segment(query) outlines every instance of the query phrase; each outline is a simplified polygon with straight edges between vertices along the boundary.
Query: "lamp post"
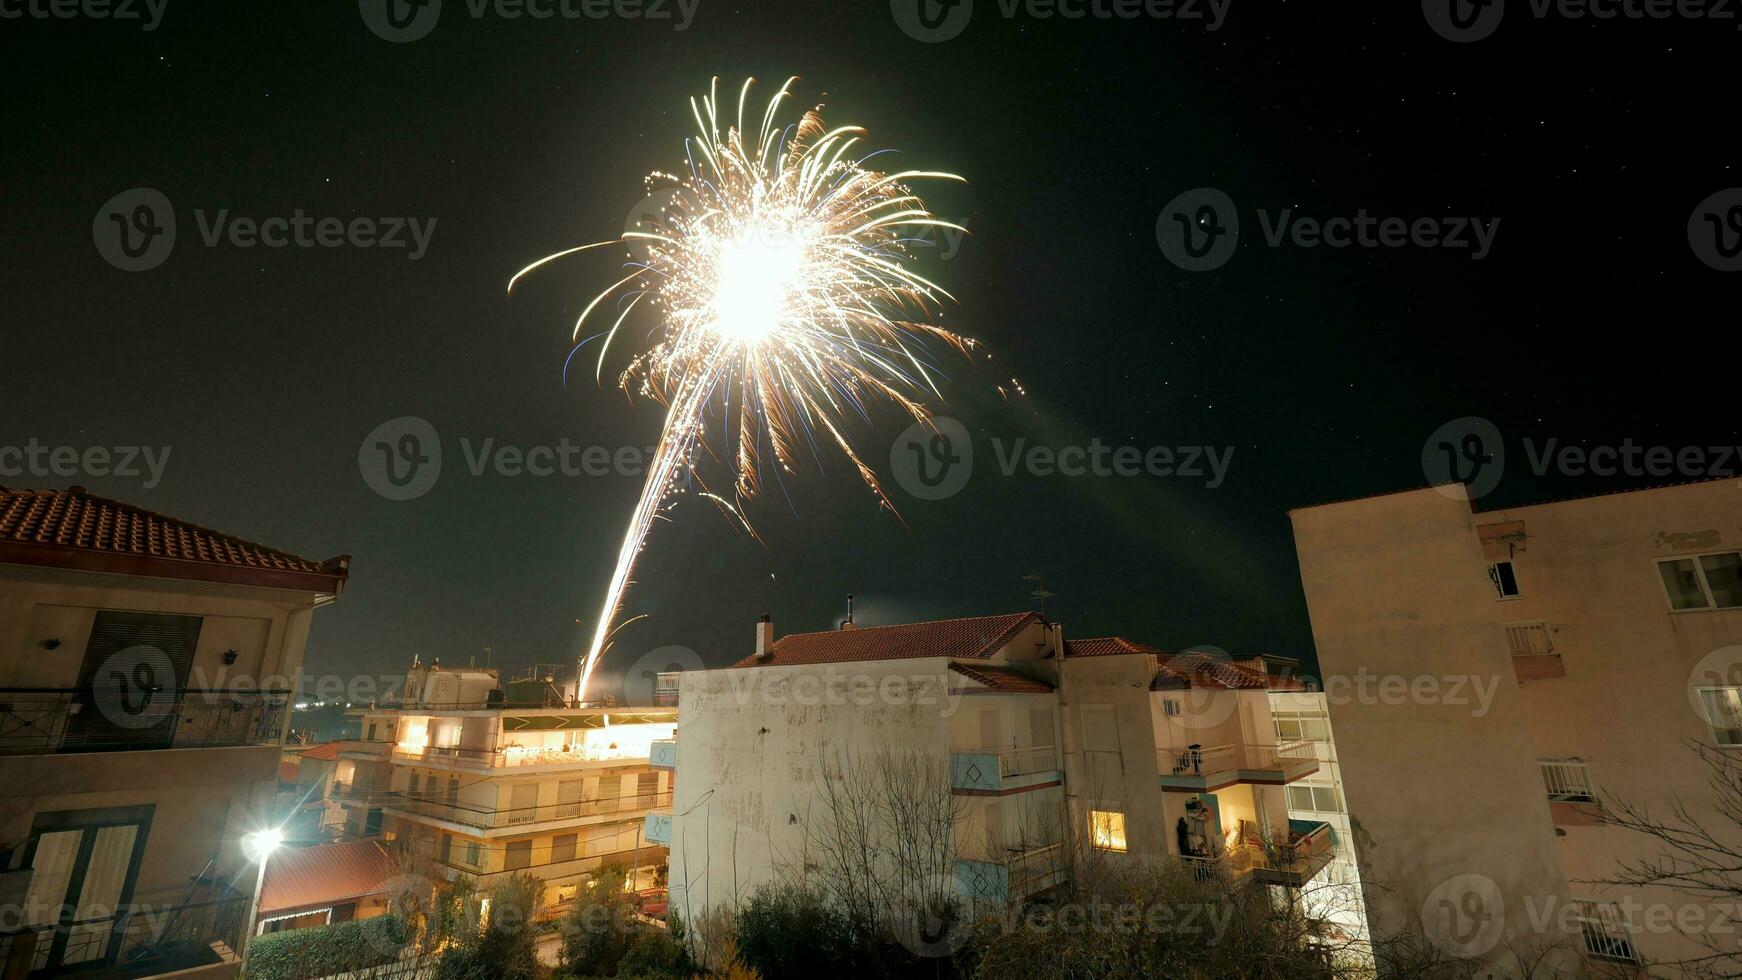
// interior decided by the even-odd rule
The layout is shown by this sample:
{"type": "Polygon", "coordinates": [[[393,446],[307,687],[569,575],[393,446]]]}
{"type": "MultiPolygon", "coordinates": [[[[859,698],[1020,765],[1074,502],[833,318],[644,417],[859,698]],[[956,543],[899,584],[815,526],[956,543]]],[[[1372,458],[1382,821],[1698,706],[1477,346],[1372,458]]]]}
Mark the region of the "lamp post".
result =
{"type": "Polygon", "coordinates": [[[258,865],[256,881],[250,902],[242,938],[241,961],[241,971],[245,976],[249,953],[258,917],[266,869],[270,856],[282,845],[284,836],[281,828],[274,827],[251,832],[242,836],[241,843],[245,856],[258,865]]]}

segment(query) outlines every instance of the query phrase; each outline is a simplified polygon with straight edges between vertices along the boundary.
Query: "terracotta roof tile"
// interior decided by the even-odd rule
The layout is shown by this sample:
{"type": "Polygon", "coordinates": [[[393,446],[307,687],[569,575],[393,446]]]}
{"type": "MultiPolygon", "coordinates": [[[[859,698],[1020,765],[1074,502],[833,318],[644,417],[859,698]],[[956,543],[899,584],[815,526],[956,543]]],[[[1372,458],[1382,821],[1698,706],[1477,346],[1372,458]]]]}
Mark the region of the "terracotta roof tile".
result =
{"type": "Polygon", "coordinates": [[[383,893],[386,885],[397,873],[393,859],[376,839],[324,844],[303,848],[286,848],[274,853],[268,863],[260,900],[260,914],[264,916],[302,909],[317,908],[383,893]]]}
{"type": "Polygon", "coordinates": [[[287,588],[305,588],[336,592],[348,574],[349,556],[317,562],[119,501],[93,495],[82,488],[30,490],[0,487],[0,562],[80,568],[95,571],[223,581],[287,588]]]}
{"type": "Polygon", "coordinates": [[[1052,693],[1055,689],[1047,683],[1027,676],[1011,668],[979,664],[970,665],[951,663],[950,670],[977,682],[997,693],[1052,693]]]}
{"type": "Polygon", "coordinates": [[[1121,655],[1143,655],[1151,658],[1153,672],[1152,689],[1193,687],[1235,689],[1301,690],[1306,688],[1298,679],[1274,675],[1201,652],[1165,652],[1120,636],[1066,641],[1066,655],[1070,658],[1121,655]]]}
{"type": "Polygon", "coordinates": [[[311,759],[323,761],[335,761],[344,743],[339,741],[330,741],[323,743],[316,744],[297,754],[299,759],[311,759]]]}
{"type": "Polygon", "coordinates": [[[777,640],[771,657],[762,660],[752,655],[737,662],[734,667],[773,666],[941,657],[960,659],[985,659],[1004,647],[1026,626],[1043,620],[1036,612],[1012,614],[788,635],[777,640]]]}

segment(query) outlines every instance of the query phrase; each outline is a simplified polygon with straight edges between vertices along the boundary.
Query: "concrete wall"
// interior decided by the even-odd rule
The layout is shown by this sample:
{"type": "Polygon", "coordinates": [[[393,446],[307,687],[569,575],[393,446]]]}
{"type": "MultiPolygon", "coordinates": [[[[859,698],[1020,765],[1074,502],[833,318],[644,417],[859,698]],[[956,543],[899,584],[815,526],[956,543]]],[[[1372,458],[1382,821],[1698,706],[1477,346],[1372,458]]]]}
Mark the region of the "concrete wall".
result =
{"type": "Polygon", "coordinates": [[[1552,923],[1546,931],[1531,920],[1529,904],[1568,901],[1565,871],[1530,734],[1528,710],[1495,622],[1496,591],[1490,583],[1470,504],[1453,488],[1423,490],[1296,511],[1292,515],[1304,589],[1327,693],[1370,919],[1380,936],[1423,926],[1439,935],[1448,920],[1464,953],[1502,957],[1507,939],[1527,944],[1565,940],[1552,923]],[[1383,677],[1433,678],[1443,692],[1461,682],[1464,698],[1386,695],[1383,677]],[[1492,702],[1484,706],[1467,698],[1473,682],[1493,689],[1492,702]],[[1480,913],[1464,916],[1462,898],[1475,893],[1480,913]]]}

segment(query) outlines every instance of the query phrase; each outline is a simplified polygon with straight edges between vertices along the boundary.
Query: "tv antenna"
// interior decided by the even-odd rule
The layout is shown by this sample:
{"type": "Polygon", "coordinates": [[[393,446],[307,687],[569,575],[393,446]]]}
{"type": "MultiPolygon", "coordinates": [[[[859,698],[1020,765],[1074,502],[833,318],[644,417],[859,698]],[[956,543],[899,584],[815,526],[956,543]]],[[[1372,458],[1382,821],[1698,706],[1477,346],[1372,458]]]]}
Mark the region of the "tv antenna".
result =
{"type": "Polygon", "coordinates": [[[1023,576],[1024,581],[1035,583],[1034,588],[1028,595],[1029,599],[1038,601],[1040,614],[1045,618],[1046,612],[1046,600],[1056,595],[1045,588],[1043,575],[1036,573],[1023,576]]]}

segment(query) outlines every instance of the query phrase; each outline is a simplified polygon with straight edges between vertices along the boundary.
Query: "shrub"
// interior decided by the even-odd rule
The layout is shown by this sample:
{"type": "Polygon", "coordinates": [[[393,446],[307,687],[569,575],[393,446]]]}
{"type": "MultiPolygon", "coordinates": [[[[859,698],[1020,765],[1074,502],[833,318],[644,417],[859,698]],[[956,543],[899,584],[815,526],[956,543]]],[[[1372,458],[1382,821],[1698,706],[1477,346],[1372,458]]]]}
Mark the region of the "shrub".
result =
{"type": "Polygon", "coordinates": [[[617,969],[617,976],[621,978],[641,978],[645,980],[688,979],[696,970],[686,945],[682,920],[673,912],[665,929],[650,925],[642,925],[633,938],[617,969]]]}
{"type": "Polygon", "coordinates": [[[621,963],[640,931],[647,928],[635,920],[635,896],[624,891],[625,873],[621,867],[605,866],[595,874],[591,883],[579,890],[574,904],[559,926],[562,936],[562,962],[569,975],[606,977],[617,975],[621,963]]]}
{"type": "Polygon", "coordinates": [[[539,878],[520,872],[505,879],[489,891],[490,909],[482,930],[444,952],[436,970],[439,980],[531,980],[539,974],[533,915],[542,903],[544,884],[539,878]]]}
{"type": "Polygon", "coordinates": [[[390,915],[263,935],[252,938],[248,947],[248,977],[252,980],[302,980],[364,970],[397,961],[407,942],[408,931],[401,917],[390,915]]]}

